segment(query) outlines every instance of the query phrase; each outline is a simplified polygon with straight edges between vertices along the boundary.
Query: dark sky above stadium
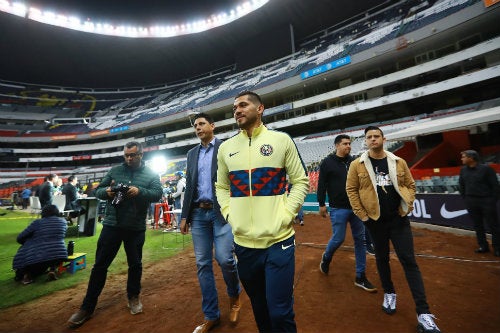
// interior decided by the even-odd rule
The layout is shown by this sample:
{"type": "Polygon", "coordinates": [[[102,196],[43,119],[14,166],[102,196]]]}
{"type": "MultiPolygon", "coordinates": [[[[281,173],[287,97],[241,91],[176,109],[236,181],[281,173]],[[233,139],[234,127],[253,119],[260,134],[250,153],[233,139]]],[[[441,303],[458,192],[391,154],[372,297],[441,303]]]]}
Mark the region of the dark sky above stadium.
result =
{"type": "MultiPolygon", "coordinates": [[[[293,26],[295,43],[316,32],[332,26],[376,6],[385,6],[394,1],[364,0],[360,1],[344,0],[272,0],[255,12],[229,24],[202,33],[163,39],[139,39],[105,36],[68,30],[31,21],[0,12],[0,79],[35,84],[103,88],[150,86],[165,84],[236,64],[238,70],[244,70],[291,53],[290,26],[293,26]]],[[[136,22],[140,24],[149,24],[157,20],[165,21],[196,19],[197,15],[209,15],[221,9],[232,8],[241,1],[219,0],[142,0],[138,1],[126,0],[31,0],[27,4],[70,14],[79,13],[81,18],[87,16],[97,20],[110,20],[114,22],[136,22]]]]}

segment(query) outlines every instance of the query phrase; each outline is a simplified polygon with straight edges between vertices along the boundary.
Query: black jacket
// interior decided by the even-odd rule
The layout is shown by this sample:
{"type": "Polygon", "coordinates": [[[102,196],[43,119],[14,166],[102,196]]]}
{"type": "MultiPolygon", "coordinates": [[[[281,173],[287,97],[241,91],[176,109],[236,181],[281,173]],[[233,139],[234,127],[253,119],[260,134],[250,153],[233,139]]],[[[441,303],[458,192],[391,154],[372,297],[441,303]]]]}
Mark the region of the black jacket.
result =
{"type": "Polygon", "coordinates": [[[462,197],[470,196],[473,197],[491,197],[498,198],[499,194],[499,183],[493,168],[483,164],[478,164],[473,168],[466,166],[462,167],[459,178],[459,190],[462,197]]]}
{"type": "Polygon", "coordinates": [[[349,155],[344,158],[339,157],[335,154],[330,154],[321,162],[320,167],[317,194],[317,199],[320,207],[325,205],[327,193],[328,195],[329,206],[333,208],[339,208],[352,209],[346,192],[346,183],[347,175],[350,164],[354,159],[353,157],[349,155]]]}
{"type": "Polygon", "coordinates": [[[66,203],[64,209],[65,210],[72,210],[79,211],[81,208],[78,198],[78,191],[76,187],[72,184],[68,183],[64,185],[62,190],[62,194],[65,195],[66,203]]]}
{"type": "Polygon", "coordinates": [[[38,193],[40,203],[42,207],[42,208],[48,205],[52,204],[54,188],[51,182],[47,181],[40,186],[38,193]]]}

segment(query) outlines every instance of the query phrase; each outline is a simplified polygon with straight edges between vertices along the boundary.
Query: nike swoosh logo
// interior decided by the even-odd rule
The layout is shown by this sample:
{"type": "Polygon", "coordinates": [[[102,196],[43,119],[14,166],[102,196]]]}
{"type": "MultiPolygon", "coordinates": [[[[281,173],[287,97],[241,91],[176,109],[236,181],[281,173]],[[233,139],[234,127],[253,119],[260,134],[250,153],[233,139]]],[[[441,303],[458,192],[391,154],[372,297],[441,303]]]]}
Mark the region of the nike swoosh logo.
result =
{"type": "Polygon", "coordinates": [[[231,157],[239,153],[239,150],[238,152],[230,153],[229,152],[229,157],[231,157]]]}
{"type": "Polygon", "coordinates": [[[445,203],[441,206],[440,213],[443,218],[450,219],[452,219],[462,215],[464,215],[468,213],[466,209],[454,211],[448,211],[445,206],[445,203]]]}
{"type": "Polygon", "coordinates": [[[282,246],[282,250],[285,250],[295,245],[295,239],[294,242],[292,244],[285,246],[284,244],[280,245],[282,246]]]}

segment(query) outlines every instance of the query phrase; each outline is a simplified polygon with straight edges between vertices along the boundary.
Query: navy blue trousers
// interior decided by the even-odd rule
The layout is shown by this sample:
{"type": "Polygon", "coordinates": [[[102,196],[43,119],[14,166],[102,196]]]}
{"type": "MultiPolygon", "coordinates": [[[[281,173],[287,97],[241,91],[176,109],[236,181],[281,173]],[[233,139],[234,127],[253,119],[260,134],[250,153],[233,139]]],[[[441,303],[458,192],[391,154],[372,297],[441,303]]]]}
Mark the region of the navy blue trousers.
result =
{"type": "Polygon", "coordinates": [[[251,301],[255,319],[260,332],[297,332],[294,316],[293,305],[293,290],[295,266],[295,237],[293,236],[284,241],[279,242],[266,249],[259,249],[243,247],[235,244],[235,253],[238,259],[237,266],[240,280],[245,290],[251,301]]]}

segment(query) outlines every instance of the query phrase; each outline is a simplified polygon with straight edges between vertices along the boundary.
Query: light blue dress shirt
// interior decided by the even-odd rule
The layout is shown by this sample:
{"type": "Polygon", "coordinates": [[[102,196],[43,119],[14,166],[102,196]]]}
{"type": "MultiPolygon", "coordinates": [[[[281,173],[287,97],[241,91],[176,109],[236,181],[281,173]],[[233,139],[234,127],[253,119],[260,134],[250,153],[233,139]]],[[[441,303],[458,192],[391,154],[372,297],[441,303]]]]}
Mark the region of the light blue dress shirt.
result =
{"type": "Polygon", "coordinates": [[[197,188],[198,198],[196,198],[195,202],[214,202],[213,194],[212,173],[211,171],[213,154],[214,150],[215,136],[212,141],[205,147],[200,144],[200,149],[198,157],[198,175],[197,188]]]}

